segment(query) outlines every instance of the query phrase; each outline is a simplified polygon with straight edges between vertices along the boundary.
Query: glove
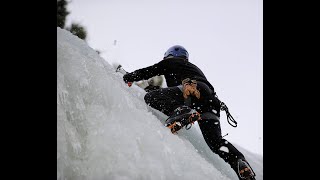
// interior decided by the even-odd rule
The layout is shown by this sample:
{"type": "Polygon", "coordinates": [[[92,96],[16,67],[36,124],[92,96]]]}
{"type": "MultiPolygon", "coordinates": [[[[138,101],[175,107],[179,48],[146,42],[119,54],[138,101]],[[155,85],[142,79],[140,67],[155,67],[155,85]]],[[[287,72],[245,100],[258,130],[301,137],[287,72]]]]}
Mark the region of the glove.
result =
{"type": "Polygon", "coordinates": [[[128,73],[124,75],[123,78],[124,82],[127,83],[129,82],[133,82],[132,78],[131,73],[128,73]]]}
{"type": "Polygon", "coordinates": [[[184,80],[182,83],[183,83],[183,95],[186,100],[188,97],[189,96],[196,96],[199,100],[200,96],[200,92],[197,89],[197,84],[195,80],[190,81],[189,77],[187,81],[184,80]]]}

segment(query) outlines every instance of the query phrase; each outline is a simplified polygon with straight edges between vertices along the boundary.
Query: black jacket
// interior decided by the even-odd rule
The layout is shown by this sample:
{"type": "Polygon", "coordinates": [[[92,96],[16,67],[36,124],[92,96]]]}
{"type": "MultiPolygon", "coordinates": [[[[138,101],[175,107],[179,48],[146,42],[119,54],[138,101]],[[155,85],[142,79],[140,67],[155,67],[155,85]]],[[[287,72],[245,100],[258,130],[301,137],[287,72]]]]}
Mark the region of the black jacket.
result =
{"type": "Polygon", "coordinates": [[[168,58],[170,59],[165,59],[160,61],[160,62],[153,65],[145,68],[139,69],[131,73],[126,74],[123,78],[125,82],[131,82],[135,81],[146,80],[152,77],[159,75],[164,75],[166,80],[167,86],[170,87],[181,85],[182,81],[186,78],[189,78],[194,79],[198,81],[204,82],[206,84],[215,92],[213,87],[207,80],[205,76],[201,70],[195,65],[186,60],[178,58],[168,58]]]}

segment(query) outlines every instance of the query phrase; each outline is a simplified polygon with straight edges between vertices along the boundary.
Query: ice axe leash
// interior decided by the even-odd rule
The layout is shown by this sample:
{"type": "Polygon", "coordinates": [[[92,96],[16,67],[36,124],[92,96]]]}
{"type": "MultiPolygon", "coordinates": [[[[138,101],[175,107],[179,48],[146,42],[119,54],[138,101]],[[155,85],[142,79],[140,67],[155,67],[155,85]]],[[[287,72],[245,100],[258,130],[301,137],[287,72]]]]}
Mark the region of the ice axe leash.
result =
{"type": "Polygon", "coordinates": [[[225,111],[227,116],[227,120],[230,125],[234,127],[237,127],[237,123],[232,116],[229,111],[228,108],[224,102],[222,102],[220,103],[221,107],[221,111],[225,111]]]}
{"type": "Polygon", "coordinates": [[[226,113],[228,123],[233,127],[237,127],[237,123],[234,119],[230,113],[226,104],[219,99],[217,94],[214,92],[215,97],[217,98],[220,103],[220,107],[221,105],[220,109],[221,111],[225,111],[226,113]]]}

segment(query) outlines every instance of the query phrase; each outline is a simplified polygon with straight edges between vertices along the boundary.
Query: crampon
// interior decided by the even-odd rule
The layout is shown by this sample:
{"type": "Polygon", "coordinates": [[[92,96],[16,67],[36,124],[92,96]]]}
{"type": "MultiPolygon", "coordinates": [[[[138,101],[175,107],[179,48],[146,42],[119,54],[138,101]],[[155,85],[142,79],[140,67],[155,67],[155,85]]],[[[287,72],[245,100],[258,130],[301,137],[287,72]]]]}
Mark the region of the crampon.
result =
{"type": "Polygon", "coordinates": [[[239,159],[238,162],[238,169],[239,177],[244,180],[255,180],[255,174],[250,166],[245,160],[239,159]]]}
{"type": "Polygon", "coordinates": [[[186,129],[190,129],[192,125],[195,121],[201,120],[201,117],[199,113],[195,110],[187,106],[181,106],[174,110],[173,114],[166,120],[165,126],[169,128],[173,134],[174,133],[175,133],[181,129],[181,128],[186,127],[186,129]]]}

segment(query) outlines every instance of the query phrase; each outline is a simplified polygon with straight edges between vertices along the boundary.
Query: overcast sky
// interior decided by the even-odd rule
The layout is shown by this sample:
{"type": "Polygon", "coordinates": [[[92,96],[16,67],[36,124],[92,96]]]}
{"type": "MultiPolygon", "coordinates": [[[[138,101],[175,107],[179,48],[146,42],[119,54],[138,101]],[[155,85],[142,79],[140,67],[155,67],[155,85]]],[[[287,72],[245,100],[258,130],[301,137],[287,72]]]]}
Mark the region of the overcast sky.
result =
{"type": "Polygon", "coordinates": [[[134,70],[152,65],[160,61],[168,48],[176,44],[184,46],[188,50],[190,62],[196,64],[204,73],[215,89],[220,99],[227,104],[230,112],[238,123],[238,127],[234,128],[227,123],[225,112],[221,112],[222,135],[228,134],[225,138],[231,142],[239,145],[255,153],[263,155],[263,29],[263,0],[258,0],[72,0],[67,7],[70,13],[67,17],[67,27],[73,22],[79,23],[85,27],[88,33],[87,40],[88,44],[94,49],[101,51],[101,56],[111,63],[116,62],[122,64],[125,69],[130,72],[134,70]]]}

